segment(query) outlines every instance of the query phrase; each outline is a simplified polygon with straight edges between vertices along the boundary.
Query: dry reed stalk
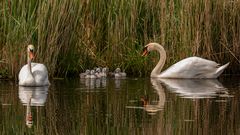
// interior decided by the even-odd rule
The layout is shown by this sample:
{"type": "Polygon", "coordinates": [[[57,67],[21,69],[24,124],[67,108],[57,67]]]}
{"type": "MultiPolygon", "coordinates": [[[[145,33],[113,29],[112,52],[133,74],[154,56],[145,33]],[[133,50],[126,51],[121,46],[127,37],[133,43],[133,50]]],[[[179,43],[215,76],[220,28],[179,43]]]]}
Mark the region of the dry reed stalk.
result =
{"type": "Polygon", "coordinates": [[[144,60],[140,56],[142,46],[150,42],[159,42],[166,48],[168,56],[167,65],[171,65],[183,58],[195,55],[214,60],[220,63],[225,63],[231,61],[232,72],[239,72],[239,61],[240,57],[239,52],[240,35],[239,28],[240,23],[239,16],[240,6],[239,1],[209,0],[188,1],[186,0],[177,1],[171,0],[153,0],[149,1],[139,0],[128,1],[126,0],[116,1],[112,0],[108,1],[86,0],[81,1],[75,0],[69,1],[65,0],[61,1],[36,1],[32,0],[27,3],[23,1],[4,1],[0,2],[0,37],[0,46],[1,50],[0,59],[6,59],[9,76],[16,78],[19,70],[26,60],[25,54],[25,48],[27,44],[34,44],[37,48],[37,57],[36,61],[46,64],[49,69],[50,76],[64,76],[71,73],[75,74],[83,71],[87,68],[91,68],[95,66],[107,66],[113,69],[119,66],[128,72],[137,75],[148,74],[156,63],[148,62],[151,58],[154,62],[158,60],[157,54],[144,60]]]}

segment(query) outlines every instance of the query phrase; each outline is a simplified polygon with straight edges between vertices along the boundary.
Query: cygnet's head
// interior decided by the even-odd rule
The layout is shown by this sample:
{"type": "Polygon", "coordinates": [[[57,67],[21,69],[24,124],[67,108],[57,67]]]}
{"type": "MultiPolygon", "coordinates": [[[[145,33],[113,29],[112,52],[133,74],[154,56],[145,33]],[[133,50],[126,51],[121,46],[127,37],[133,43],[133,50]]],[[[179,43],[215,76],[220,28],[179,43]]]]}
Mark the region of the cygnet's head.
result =
{"type": "Polygon", "coordinates": [[[116,68],[115,71],[115,73],[120,73],[121,71],[121,69],[120,68],[116,68]]]}
{"type": "Polygon", "coordinates": [[[101,68],[96,68],[96,72],[99,73],[101,72],[101,68]]]}
{"type": "Polygon", "coordinates": [[[95,70],[91,70],[90,73],[92,75],[94,75],[95,74],[95,70]]]}
{"type": "Polygon", "coordinates": [[[88,68],[85,72],[86,74],[90,74],[90,70],[88,68]]]}

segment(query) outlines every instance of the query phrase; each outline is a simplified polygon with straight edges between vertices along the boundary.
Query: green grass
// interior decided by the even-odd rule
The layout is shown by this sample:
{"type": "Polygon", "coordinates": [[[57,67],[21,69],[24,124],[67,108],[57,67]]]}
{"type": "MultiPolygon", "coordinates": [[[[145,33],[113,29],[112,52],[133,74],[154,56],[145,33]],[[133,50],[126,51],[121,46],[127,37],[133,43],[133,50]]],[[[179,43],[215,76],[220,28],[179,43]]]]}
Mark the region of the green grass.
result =
{"type": "Polygon", "coordinates": [[[191,56],[198,56],[210,59],[223,64],[230,61],[231,63],[227,73],[239,74],[240,60],[240,30],[240,2],[236,1],[217,0],[192,0],[188,1],[184,0],[179,1],[171,0],[153,0],[149,1],[141,0],[100,0],[66,0],[54,1],[30,0],[27,2],[21,0],[17,1],[3,0],[0,4],[0,60],[5,62],[0,62],[0,75],[4,74],[11,78],[16,78],[20,69],[26,62],[26,46],[33,43],[37,49],[37,56],[35,61],[43,63],[48,67],[50,76],[55,77],[61,77],[69,75],[76,75],[88,68],[92,68],[96,66],[107,66],[112,70],[118,67],[125,69],[128,74],[135,76],[142,76],[149,75],[150,71],[155,65],[158,58],[156,53],[147,58],[142,58],[140,54],[144,45],[152,41],[161,43],[166,48],[168,57],[165,68],[183,58],[191,56]]]}

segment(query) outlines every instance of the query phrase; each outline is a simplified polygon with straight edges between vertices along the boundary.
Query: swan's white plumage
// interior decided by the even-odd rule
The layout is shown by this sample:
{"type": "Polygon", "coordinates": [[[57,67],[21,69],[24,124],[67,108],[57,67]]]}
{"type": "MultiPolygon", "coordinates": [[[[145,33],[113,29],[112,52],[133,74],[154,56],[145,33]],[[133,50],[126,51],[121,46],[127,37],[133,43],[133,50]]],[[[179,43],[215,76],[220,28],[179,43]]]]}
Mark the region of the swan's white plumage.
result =
{"type": "Polygon", "coordinates": [[[217,63],[213,61],[205,59],[198,57],[190,57],[182,60],[173,65],[161,73],[161,70],[165,63],[166,57],[166,53],[164,49],[160,44],[156,43],[150,43],[145,46],[143,56],[144,54],[144,56],[148,54],[148,52],[156,50],[157,51],[160,53],[160,59],[158,63],[151,73],[151,77],[168,78],[217,78],[224,70],[229,64],[230,63],[224,64],[226,65],[221,66],[217,63]]]}
{"type": "Polygon", "coordinates": [[[28,64],[24,65],[21,69],[19,73],[18,80],[19,78],[19,85],[22,86],[45,86],[50,84],[48,78],[48,72],[46,66],[40,63],[32,63],[31,60],[30,56],[34,54],[29,54],[32,53],[33,53],[34,48],[33,45],[29,45],[28,48],[28,64]],[[30,66],[31,64],[31,68],[30,66]]]}
{"type": "MultiPolygon", "coordinates": [[[[159,73],[159,77],[164,78],[216,78],[222,73],[225,68],[219,71],[217,70],[220,68],[219,64],[213,61],[212,61],[198,57],[189,57],[178,62],[173,65],[160,74],[159,73]]],[[[224,65],[221,67],[226,67],[230,64],[228,63],[224,65]]]]}
{"type": "Polygon", "coordinates": [[[24,86],[44,86],[49,85],[48,74],[48,72],[46,66],[42,64],[38,63],[31,63],[32,69],[32,73],[33,77],[31,76],[30,71],[29,71],[27,66],[28,66],[27,64],[23,66],[19,73],[19,85],[24,86]]]}

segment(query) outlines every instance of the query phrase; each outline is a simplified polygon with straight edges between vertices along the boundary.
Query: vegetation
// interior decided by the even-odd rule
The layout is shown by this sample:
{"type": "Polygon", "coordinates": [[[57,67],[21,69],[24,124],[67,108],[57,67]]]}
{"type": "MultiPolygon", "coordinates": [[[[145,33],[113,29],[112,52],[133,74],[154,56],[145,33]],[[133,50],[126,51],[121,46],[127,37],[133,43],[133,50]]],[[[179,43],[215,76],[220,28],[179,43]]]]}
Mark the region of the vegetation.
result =
{"type": "Polygon", "coordinates": [[[12,1],[8,0],[4,0],[0,2],[0,64],[1,76],[7,76],[11,78],[16,78],[20,69],[26,62],[26,46],[33,43],[37,49],[37,56],[35,61],[43,63],[48,67],[50,76],[54,77],[70,75],[76,75],[88,68],[99,66],[107,66],[112,70],[118,67],[125,69],[127,73],[136,76],[141,76],[148,75],[158,59],[156,52],[151,57],[145,58],[141,58],[141,52],[144,45],[152,41],[161,43],[166,48],[168,57],[167,62],[167,66],[183,58],[190,56],[200,56],[206,58],[211,59],[223,64],[229,61],[232,63],[228,69],[228,73],[239,73],[240,60],[240,13],[240,2],[236,0],[175,0],[114,0],[61,0],[57,1],[53,0],[29,0],[28,2],[21,0],[12,1]]]}

